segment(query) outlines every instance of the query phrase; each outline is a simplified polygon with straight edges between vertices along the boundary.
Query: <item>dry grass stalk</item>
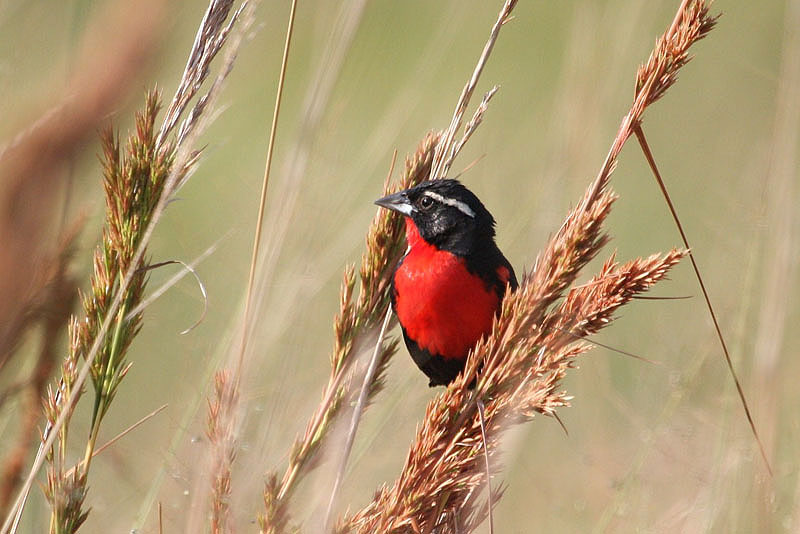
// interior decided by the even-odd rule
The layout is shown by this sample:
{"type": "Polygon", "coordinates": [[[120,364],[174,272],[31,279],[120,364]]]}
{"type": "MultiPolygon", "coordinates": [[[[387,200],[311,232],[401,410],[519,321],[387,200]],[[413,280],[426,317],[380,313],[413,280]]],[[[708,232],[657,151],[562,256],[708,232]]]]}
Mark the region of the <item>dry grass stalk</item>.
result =
{"type": "MultiPolygon", "coordinates": [[[[380,209],[367,234],[367,250],[363,256],[360,274],[360,294],[358,303],[353,305],[352,300],[355,278],[353,269],[346,268],[341,292],[340,311],[334,322],[335,345],[332,360],[332,373],[323,395],[321,403],[308,425],[304,436],[295,442],[291,454],[290,463],[279,485],[275,474],[269,477],[264,491],[265,513],[259,518],[263,533],[280,533],[286,527],[288,515],[286,498],[290,493],[303,470],[314,466],[313,460],[334,417],[342,405],[350,405],[355,399],[356,390],[352,385],[351,369],[354,355],[365,346],[365,340],[373,340],[383,318],[389,307],[390,276],[403,251],[403,220],[395,215],[380,209]]],[[[467,124],[460,140],[456,141],[455,135],[461,126],[464,114],[503,25],[509,21],[517,0],[506,0],[490,33],[489,37],[470,79],[462,91],[449,128],[438,135],[429,134],[421,143],[414,159],[406,161],[406,170],[396,189],[389,186],[390,174],[384,186],[385,194],[410,187],[426,179],[444,177],[455,158],[481,122],[490,100],[497,90],[496,85],[487,93],[467,124]]],[[[396,340],[385,342],[379,338],[375,348],[379,355],[375,375],[368,374],[368,400],[382,388],[384,370],[396,348],[396,340]]],[[[334,502],[344,465],[341,465],[329,503],[328,515],[334,502]]],[[[346,462],[354,431],[358,425],[353,421],[342,461],[346,462]]],[[[356,408],[354,417],[360,417],[360,408],[356,408]]]]}
{"type": "Polygon", "coordinates": [[[576,208],[539,258],[533,271],[525,275],[519,291],[506,297],[501,315],[491,336],[476,347],[465,371],[456,382],[430,404],[400,478],[390,489],[384,488],[369,506],[340,525],[339,532],[429,532],[435,526],[445,529],[455,517],[463,524],[475,526],[483,516],[471,507],[483,480],[480,428],[475,399],[479,397],[485,402],[490,455],[494,453],[502,428],[527,420],[537,412],[549,414],[569,400],[557,387],[573,358],[591,346],[575,339],[592,333],[609,323],[613,311],[663,277],[683,254],[677,251],[622,265],[609,261],[598,276],[587,284],[573,288],[561,304],[551,309],[582,268],[600,249],[606,240],[600,229],[614,199],[610,193],[603,192],[585,208],[583,204],[576,208]],[[481,365],[481,370],[474,392],[468,388],[481,365]]]}
{"type": "Polygon", "coordinates": [[[367,369],[363,377],[358,376],[361,383],[356,403],[351,411],[351,419],[345,442],[341,452],[335,479],[330,494],[324,520],[325,530],[330,530],[333,508],[337,501],[339,493],[361,418],[365,409],[378,369],[383,361],[385,366],[386,358],[382,354],[387,329],[392,319],[392,311],[387,309],[378,337],[374,345],[374,350],[367,369]]]}
{"type": "Polygon", "coordinates": [[[667,204],[685,247],[687,248],[690,262],[698,282],[724,356],[727,367],[734,384],[747,421],[758,446],[760,454],[770,477],[774,476],[766,450],[756,426],[745,394],[732,360],[715,311],[698,265],[693,254],[687,237],[670,195],[662,178],[643,130],[641,124],[637,124],[634,130],[638,141],[658,185],[667,204]]]}
{"type": "Polygon", "coordinates": [[[638,113],[635,120],[631,120],[628,126],[628,134],[635,133],[645,156],[667,204],[685,247],[689,250],[689,258],[699,284],[730,374],[733,380],[748,423],[759,448],[760,453],[768,472],[772,476],[772,469],[764,446],[759,435],[740,381],[732,361],[716,314],[699,268],[691,251],[690,245],[670,196],[661,177],[641,126],[640,117],[645,107],[659,99],[677,79],[677,71],[690,60],[688,50],[693,43],[702,38],[713,28],[718,17],[709,16],[709,2],[683,0],[680,8],[669,30],[657,41],[656,46],[647,63],[640,68],[637,74],[635,107],[638,113]]]}
{"type": "Polygon", "coordinates": [[[481,463],[482,448],[476,400],[480,399],[485,405],[489,457],[494,456],[504,429],[529,420],[537,413],[554,414],[557,408],[568,405],[569,397],[559,389],[561,380],[575,357],[592,347],[579,339],[609,324],[616,309],[663,278],[685,253],[677,250],[620,265],[611,257],[591,282],[571,288],[559,305],[558,301],[573,283],[581,269],[596,255],[607,239],[600,229],[615,197],[606,188],[621,148],[633,132],[647,106],[659,99],[675,80],[678,69],[686,63],[688,48],[714,27],[705,2],[683,2],[669,31],[659,41],[647,64],[640,70],[634,102],[624,120],[597,178],[535,263],[533,271],[524,275],[519,289],[506,297],[491,335],[476,346],[463,373],[449,388],[430,403],[397,482],[381,489],[367,507],[340,522],[337,532],[470,532],[479,525],[489,511],[477,505],[478,490],[486,483],[481,463]],[[474,391],[467,387],[476,379],[474,391]]]}
{"type": "Polygon", "coordinates": [[[684,0],[667,32],[656,41],[656,45],[646,63],[639,68],[637,73],[635,97],[641,110],[639,116],[643,110],[660,99],[677,80],[678,71],[692,58],[688,53],[689,48],[696,42],[704,37],[713,29],[719,16],[709,16],[710,3],[702,0],[684,0]]]}
{"type": "Polygon", "coordinates": [[[227,423],[235,418],[235,414],[228,413],[238,405],[238,391],[228,372],[224,370],[218,372],[215,376],[215,387],[213,399],[209,402],[207,435],[211,445],[211,449],[215,454],[212,467],[212,504],[210,524],[212,534],[220,534],[229,531],[229,503],[231,488],[231,467],[235,458],[236,444],[232,425],[227,423]]]}
{"type": "MultiPolygon", "coordinates": [[[[714,27],[717,17],[708,17],[708,5],[702,2],[690,3],[684,1],[686,12],[681,18],[676,17],[669,32],[657,42],[656,49],[651,56],[647,64],[641,67],[637,75],[637,93],[644,93],[642,100],[644,106],[657,100],[676,80],[677,70],[689,60],[688,49],[691,43],[705,36],[714,27]]],[[[689,258],[700,287],[725,359],[726,364],[735,386],[748,423],[770,477],[773,473],[766,450],[756,427],[747,399],[735,368],[707,289],[679,217],[660,174],[640,123],[635,121],[632,128],[664,198],[685,246],[689,251],[689,258]]]]}
{"type": "MultiPolygon", "coordinates": [[[[232,69],[244,36],[253,23],[254,2],[243,0],[237,9],[233,10],[234,0],[211,0],[199,28],[180,84],[170,106],[158,139],[164,139],[175,126],[189,104],[198,94],[203,83],[209,75],[211,62],[225,46],[226,52],[215,78],[204,94],[197,98],[194,105],[182,121],[175,136],[178,147],[178,159],[184,154],[187,167],[193,164],[200,153],[189,151],[196,137],[210,120],[207,108],[212,107],[221,90],[223,83],[232,69]]],[[[231,490],[231,472],[237,446],[235,437],[238,426],[238,373],[232,377],[225,371],[220,371],[215,378],[215,399],[210,405],[208,416],[209,434],[212,444],[207,472],[211,482],[211,527],[213,532],[219,533],[229,531],[229,501],[231,490]]],[[[173,184],[174,191],[179,189],[188,178],[188,168],[187,176],[173,184]]],[[[197,517],[189,515],[189,522],[195,521],[197,517]]]]}
{"type": "Polygon", "coordinates": [[[280,114],[283,93],[296,13],[297,0],[293,0],[291,5],[284,47],[270,129],[264,172],[254,235],[249,273],[246,291],[242,330],[239,352],[239,356],[236,369],[236,379],[238,383],[241,372],[248,339],[248,330],[251,321],[250,310],[253,297],[255,275],[258,262],[266,206],[267,194],[275,144],[278,121],[280,114]]]}
{"type": "MultiPolygon", "coordinates": [[[[92,294],[84,299],[86,321],[72,320],[70,353],[62,366],[63,376],[55,392],[51,392],[46,403],[48,420],[43,447],[50,462],[46,494],[52,505],[51,532],[74,532],[87,517],[82,509],[88,474],[100,424],[128,367],[125,363],[125,351],[138,330],[142,314],[127,314],[141,302],[148,262],[144,259],[147,243],[163,210],[198,156],[190,147],[203,124],[203,112],[214,100],[232,65],[234,54],[229,54],[208,92],[200,98],[182,124],[175,142],[156,137],[155,121],[159,107],[156,92],[149,93],[144,112],[137,116],[137,132],[131,136],[128,153],[121,158],[117,141],[109,134],[105,135],[107,218],[102,245],[96,254],[92,294]],[[91,429],[83,461],[68,471],[65,466],[68,423],[75,403],[81,394],[83,382],[90,373],[95,387],[95,399],[91,429]],[[78,360],[82,357],[87,361],[82,366],[78,360]]],[[[221,48],[232,27],[219,17],[206,17],[201,28],[202,39],[214,41],[213,46],[199,47],[204,50],[221,48]]],[[[13,511],[4,522],[3,532],[18,520],[28,490],[42,460],[38,455],[13,511]]],[[[201,82],[207,77],[210,57],[207,61],[189,61],[184,78],[201,82]]],[[[198,84],[180,89],[175,98],[180,100],[188,92],[190,100],[199,89],[198,84]]],[[[212,2],[213,7],[234,3],[212,2]]]]}
{"type": "Polygon", "coordinates": [[[141,326],[141,313],[127,318],[127,313],[141,301],[146,283],[145,263],[135,263],[143,234],[149,224],[174,161],[173,145],[157,148],[155,141],[155,122],[159,108],[157,93],[151,92],[147,97],[144,111],[136,116],[136,133],[130,137],[124,156],[120,151],[119,141],[109,129],[103,135],[104,165],[106,200],[106,222],[101,245],[94,255],[94,270],[90,294],[82,296],[85,319],[73,317],[70,323],[70,350],[64,364],[60,387],[48,395],[46,410],[49,424],[53,425],[62,412],[61,396],[68,397],[77,387],[77,372],[82,358],[91,361],[90,372],[95,394],[90,430],[83,461],[71,477],[66,476],[68,423],[58,433],[58,447],[48,450],[48,485],[45,492],[52,509],[51,532],[75,532],[87,517],[82,505],[86,492],[86,483],[102,420],[110,407],[117,389],[129,368],[126,358],[127,349],[141,326]],[[112,335],[106,338],[94,358],[88,359],[94,341],[104,335],[99,333],[118,290],[122,293],[121,304],[115,316],[112,335]],[[121,277],[130,270],[135,271],[127,288],[120,288],[121,277]]]}
{"type": "MultiPolygon", "coordinates": [[[[0,325],[17,324],[3,319],[24,313],[26,300],[20,291],[36,291],[32,283],[44,258],[51,257],[52,237],[47,235],[55,209],[54,200],[60,188],[56,187],[69,161],[82,149],[111,111],[119,106],[133,85],[132,81],[141,72],[154,49],[156,39],[161,1],[147,1],[131,10],[117,4],[91,25],[86,33],[90,37],[77,63],[76,73],[65,95],[54,95],[56,105],[0,151],[2,161],[3,205],[0,242],[3,253],[0,259],[0,325]]],[[[5,518],[0,531],[5,532],[18,520],[35,475],[44,460],[41,448],[11,507],[4,511],[5,518]]]]}
{"type": "MultiPolygon", "coordinates": [[[[232,28],[247,5],[246,0],[234,12],[226,25],[226,21],[235,2],[231,0],[211,0],[199,27],[180,82],[175,94],[167,110],[157,138],[157,144],[161,145],[177,124],[188,105],[197,94],[210,73],[210,65],[226,42],[232,28]]],[[[206,93],[197,100],[193,108],[180,126],[177,137],[178,144],[182,143],[186,136],[196,124],[196,119],[203,111],[211,93],[206,93]]]]}
{"type": "MultiPolygon", "coordinates": [[[[341,409],[354,399],[357,389],[351,382],[352,365],[357,354],[372,343],[390,304],[389,290],[391,273],[404,251],[403,237],[404,229],[403,221],[384,210],[378,210],[366,237],[367,249],[363,255],[359,273],[359,295],[355,298],[356,273],[353,267],[346,267],[340,295],[340,310],[334,321],[334,347],[331,356],[331,373],[320,404],[310,420],[304,433],[292,446],[289,463],[282,479],[275,473],[269,475],[264,490],[265,511],[259,518],[262,532],[272,534],[284,533],[289,517],[288,500],[299,478],[316,465],[317,455],[328,430],[341,409]]],[[[430,173],[434,151],[440,137],[435,134],[428,134],[420,144],[414,156],[406,159],[405,170],[396,184],[392,185],[388,176],[384,186],[385,194],[410,187],[424,180],[430,173]]],[[[397,347],[396,341],[383,343],[375,377],[370,388],[370,399],[382,388],[385,368],[397,347]]]]}
{"type": "MultiPolygon", "coordinates": [[[[460,524],[460,532],[472,532],[489,511],[476,507],[478,491],[485,482],[480,426],[475,399],[482,398],[486,408],[487,441],[493,469],[499,468],[495,454],[503,432],[511,425],[528,421],[537,413],[552,414],[557,408],[568,405],[569,397],[560,389],[560,382],[576,356],[591,348],[589,344],[576,340],[573,334],[588,335],[609,324],[615,310],[665,276],[666,272],[682,257],[683,252],[673,251],[665,255],[640,259],[621,265],[609,260],[598,275],[588,283],[572,289],[560,305],[543,314],[537,314],[539,293],[532,285],[533,273],[527,276],[520,291],[508,297],[491,337],[477,346],[466,371],[454,384],[430,403],[400,477],[391,487],[381,489],[371,504],[339,525],[338,532],[454,532],[453,522],[460,524]],[[467,388],[482,361],[484,365],[474,392],[467,388]]],[[[584,262],[589,256],[581,254],[574,257],[576,263],[584,262]]]]}
{"type": "Polygon", "coordinates": [[[211,475],[211,515],[210,524],[213,534],[219,534],[228,531],[229,511],[229,502],[231,494],[231,472],[236,450],[237,417],[239,409],[239,384],[242,374],[247,347],[255,274],[258,262],[267,193],[278,120],[281,105],[291,40],[296,12],[296,1],[292,1],[270,133],[266,160],[248,278],[238,354],[232,380],[228,370],[218,371],[215,377],[215,399],[209,405],[208,422],[212,456],[211,475]]]}
{"type": "Polygon", "coordinates": [[[617,134],[604,163],[593,185],[591,197],[606,186],[616,163],[616,159],[625,143],[638,126],[647,107],[656,102],[677,79],[678,72],[691,58],[688,53],[690,47],[712,30],[718,17],[709,15],[709,2],[702,0],[683,0],[670,27],[665,34],[658,38],[647,62],[638,69],[633,103],[621,123],[617,134]]]}
{"type": "Polygon", "coordinates": [[[499,13],[496,21],[491,30],[490,35],[479,58],[473,73],[463,89],[456,106],[449,126],[441,135],[440,143],[436,148],[432,170],[430,175],[430,179],[440,179],[446,177],[454,160],[466,142],[480,123],[489,101],[498,89],[495,85],[483,98],[481,105],[477,108],[472,118],[466,126],[461,139],[457,143],[455,137],[457,132],[461,126],[466,109],[474,92],[483,69],[499,36],[502,26],[511,20],[511,14],[518,0],[506,0],[499,13]]]}

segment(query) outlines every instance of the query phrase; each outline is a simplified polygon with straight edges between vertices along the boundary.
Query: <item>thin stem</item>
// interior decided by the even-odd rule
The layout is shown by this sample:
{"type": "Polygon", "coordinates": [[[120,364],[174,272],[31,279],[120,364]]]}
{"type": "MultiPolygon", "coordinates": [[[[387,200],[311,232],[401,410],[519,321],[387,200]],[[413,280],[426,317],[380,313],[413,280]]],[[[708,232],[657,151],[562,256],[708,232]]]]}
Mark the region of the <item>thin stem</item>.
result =
{"type": "MultiPolygon", "coordinates": [[[[168,403],[163,405],[149,413],[131,425],[111,439],[99,447],[96,448],[92,453],[92,458],[98,455],[115,444],[115,443],[140,426],[157,415],[168,407],[168,403]]],[[[65,476],[72,476],[76,468],[81,466],[79,465],[72,468],[65,473],[65,476]]]]}
{"type": "Polygon", "coordinates": [[[367,401],[368,393],[379,364],[381,349],[385,335],[392,313],[391,306],[386,312],[366,375],[363,380],[358,399],[351,418],[350,427],[339,467],[329,501],[325,519],[325,531],[329,531],[333,507],[335,503],[349,458],[363,411],[367,401]]]}
{"type": "Polygon", "coordinates": [[[685,246],[688,251],[690,261],[701,289],[707,307],[713,322],[726,362],[728,369],[733,380],[752,433],[758,445],[760,453],[771,479],[774,475],[764,447],[757,430],[744,392],[733,364],[716,315],[703,279],[684,230],[670,196],[667,190],[641,126],[637,121],[633,128],[641,147],[665,200],[685,246]]]}
{"type": "Polygon", "coordinates": [[[446,177],[448,171],[460,148],[455,143],[455,135],[462,122],[463,116],[476,87],[482,72],[497,40],[502,26],[509,21],[517,0],[506,0],[498,15],[497,19],[491,30],[490,35],[486,43],[470,78],[464,87],[458,101],[449,126],[442,135],[436,149],[430,175],[431,179],[437,179],[446,177]]]}
{"type": "Polygon", "coordinates": [[[83,463],[84,472],[88,472],[93,453],[99,433],[100,425],[107,407],[108,399],[108,393],[111,389],[114,372],[115,361],[119,352],[120,340],[125,319],[127,304],[123,304],[120,308],[117,314],[117,323],[113,334],[111,348],[110,346],[109,357],[104,373],[103,379],[96,394],[92,419],[92,428],[85,452],[83,463]]]}
{"type": "Polygon", "coordinates": [[[677,30],[678,26],[683,19],[684,12],[688,6],[690,0],[682,0],[675,17],[666,35],[666,41],[671,40],[677,30]]]}
{"type": "Polygon", "coordinates": [[[282,97],[295,18],[297,0],[292,0],[278,85],[268,143],[268,147],[255,232],[247,287],[239,358],[235,375],[235,386],[238,385],[242,365],[246,348],[255,275],[258,261],[268,187],[275,142],[278,120],[282,101],[282,97]]]}
{"type": "Polygon", "coordinates": [[[310,439],[305,441],[302,448],[295,459],[292,461],[291,466],[284,475],[277,496],[279,500],[286,498],[291,492],[300,470],[313,443],[320,439],[324,420],[330,416],[330,407],[345,375],[350,366],[349,358],[337,371],[334,379],[327,390],[324,398],[308,432],[310,439]]]}
{"type": "Polygon", "coordinates": [[[485,417],[485,407],[483,402],[479,397],[476,401],[478,410],[482,442],[483,446],[487,489],[487,501],[490,529],[490,534],[494,534],[493,509],[493,499],[491,485],[489,454],[486,436],[485,417]]]}

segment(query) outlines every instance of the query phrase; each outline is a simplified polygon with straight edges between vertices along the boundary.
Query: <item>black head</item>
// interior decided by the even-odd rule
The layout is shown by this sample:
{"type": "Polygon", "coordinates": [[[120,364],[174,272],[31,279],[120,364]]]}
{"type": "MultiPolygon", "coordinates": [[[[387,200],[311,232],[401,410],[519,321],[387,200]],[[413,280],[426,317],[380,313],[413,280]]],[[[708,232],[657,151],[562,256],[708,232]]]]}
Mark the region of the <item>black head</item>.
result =
{"type": "Polygon", "coordinates": [[[425,181],[414,187],[374,201],[377,205],[396,211],[412,219],[423,239],[427,242],[441,249],[465,256],[469,255],[475,248],[483,246],[486,242],[493,243],[495,222],[492,216],[477,197],[456,179],[425,181]]]}

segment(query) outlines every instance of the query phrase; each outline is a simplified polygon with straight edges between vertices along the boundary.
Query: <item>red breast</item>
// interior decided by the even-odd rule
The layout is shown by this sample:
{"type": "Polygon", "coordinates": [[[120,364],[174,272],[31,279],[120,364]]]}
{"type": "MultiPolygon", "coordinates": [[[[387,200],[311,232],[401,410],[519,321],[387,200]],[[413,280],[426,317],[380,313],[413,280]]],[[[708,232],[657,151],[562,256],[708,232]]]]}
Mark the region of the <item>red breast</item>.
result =
{"type": "Polygon", "coordinates": [[[464,259],[449,252],[437,249],[421,238],[415,225],[410,219],[406,219],[406,230],[409,250],[395,274],[395,311],[408,336],[432,354],[451,359],[463,359],[481,336],[489,333],[500,301],[496,292],[479,277],[469,272],[464,259]]]}

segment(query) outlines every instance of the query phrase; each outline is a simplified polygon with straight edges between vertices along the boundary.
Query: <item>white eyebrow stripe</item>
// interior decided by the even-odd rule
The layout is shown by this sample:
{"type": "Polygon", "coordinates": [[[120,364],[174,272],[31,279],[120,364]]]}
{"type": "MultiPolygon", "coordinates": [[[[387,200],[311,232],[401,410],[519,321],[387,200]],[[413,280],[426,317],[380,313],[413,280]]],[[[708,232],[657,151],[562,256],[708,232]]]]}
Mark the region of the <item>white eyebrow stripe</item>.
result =
{"type": "Polygon", "coordinates": [[[432,191],[426,191],[422,194],[429,197],[442,203],[456,208],[463,213],[472,218],[476,215],[474,211],[465,203],[455,199],[449,198],[432,191]]]}

